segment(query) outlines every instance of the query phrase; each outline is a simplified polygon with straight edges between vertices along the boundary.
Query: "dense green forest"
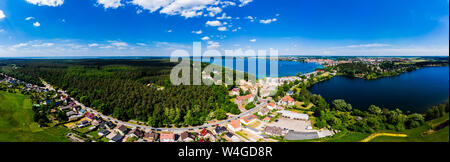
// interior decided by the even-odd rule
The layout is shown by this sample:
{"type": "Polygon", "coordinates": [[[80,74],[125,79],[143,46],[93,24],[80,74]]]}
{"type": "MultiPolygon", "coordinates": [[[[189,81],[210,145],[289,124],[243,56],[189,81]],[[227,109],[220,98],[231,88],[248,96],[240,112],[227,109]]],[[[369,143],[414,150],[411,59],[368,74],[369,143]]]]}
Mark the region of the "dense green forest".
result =
{"type": "MultiPolygon", "coordinates": [[[[1,72],[19,79],[32,83],[42,85],[40,78],[51,84],[57,88],[62,88],[69,94],[87,106],[95,108],[106,115],[110,115],[121,120],[128,120],[132,119],[146,122],[152,126],[177,126],[200,125],[209,120],[226,118],[226,113],[238,114],[240,112],[236,105],[230,101],[230,96],[228,96],[228,91],[232,86],[229,87],[216,85],[212,86],[198,85],[194,86],[173,86],[170,81],[169,77],[171,68],[177,64],[161,59],[119,60],[94,59],[92,60],[4,60],[0,62],[7,65],[2,68],[1,72]]],[[[203,67],[208,64],[202,64],[203,67]]]]}

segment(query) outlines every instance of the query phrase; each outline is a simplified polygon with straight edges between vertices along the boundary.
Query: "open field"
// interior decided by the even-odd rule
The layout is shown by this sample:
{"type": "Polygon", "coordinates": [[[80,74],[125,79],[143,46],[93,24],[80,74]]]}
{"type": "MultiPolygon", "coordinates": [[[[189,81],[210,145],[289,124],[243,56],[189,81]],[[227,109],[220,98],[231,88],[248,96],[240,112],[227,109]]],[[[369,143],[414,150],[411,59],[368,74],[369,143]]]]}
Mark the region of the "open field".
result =
{"type": "MultiPolygon", "coordinates": [[[[379,136],[369,141],[371,142],[448,142],[449,140],[449,127],[447,126],[444,128],[427,135],[422,134],[429,130],[431,125],[432,126],[436,126],[436,124],[441,123],[449,119],[449,115],[447,113],[446,115],[440,118],[432,120],[426,123],[429,125],[424,125],[420,127],[403,131],[397,133],[404,133],[408,135],[408,137],[397,137],[379,136]]],[[[389,131],[392,132],[394,131],[389,131]]]]}
{"type": "Polygon", "coordinates": [[[40,128],[37,123],[33,121],[33,116],[32,105],[31,101],[27,96],[20,94],[14,94],[0,91],[0,142],[63,142],[70,141],[64,137],[69,130],[61,126],[49,128],[40,128]]]}

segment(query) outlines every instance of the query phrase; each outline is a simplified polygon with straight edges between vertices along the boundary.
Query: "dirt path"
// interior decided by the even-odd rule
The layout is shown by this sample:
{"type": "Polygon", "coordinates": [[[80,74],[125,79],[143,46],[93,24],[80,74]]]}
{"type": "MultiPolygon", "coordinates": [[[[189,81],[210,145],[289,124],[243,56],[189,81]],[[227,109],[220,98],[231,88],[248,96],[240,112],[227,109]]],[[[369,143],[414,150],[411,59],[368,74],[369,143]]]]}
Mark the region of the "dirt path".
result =
{"type": "Polygon", "coordinates": [[[405,137],[409,136],[406,134],[402,134],[388,133],[375,133],[373,134],[372,134],[368,137],[360,141],[361,142],[368,142],[374,138],[380,136],[386,136],[401,137],[405,137]]]}

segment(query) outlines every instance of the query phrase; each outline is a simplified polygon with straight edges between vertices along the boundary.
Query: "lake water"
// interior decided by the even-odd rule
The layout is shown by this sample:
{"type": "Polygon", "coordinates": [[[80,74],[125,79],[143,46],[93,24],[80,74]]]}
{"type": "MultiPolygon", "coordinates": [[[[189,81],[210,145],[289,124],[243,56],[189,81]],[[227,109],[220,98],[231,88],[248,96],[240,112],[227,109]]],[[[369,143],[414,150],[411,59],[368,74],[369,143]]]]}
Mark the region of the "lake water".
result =
{"type": "Polygon", "coordinates": [[[315,84],[309,90],[314,94],[319,94],[329,102],[335,99],[344,99],[354,107],[365,111],[371,104],[386,108],[393,109],[398,108],[404,111],[419,112],[423,112],[432,106],[439,104],[448,99],[449,95],[449,67],[427,67],[411,72],[404,73],[398,76],[382,78],[374,80],[355,79],[342,76],[337,76],[327,81],[315,84]]]}
{"type": "MultiPolygon", "coordinates": [[[[275,64],[275,63],[277,61],[265,59],[267,60],[261,59],[236,59],[234,60],[234,64],[238,63],[239,64],[243,64],[245,65],[241,67],[237,67],[232,65],[225,65],[225,61],[229,61],[231,62],[232,60],[227,58],[224,62],[223,60],[222,66],[239,71],[243,72],[247,72],[250,74],[254,75],[258,78],[267,77],[272,77],[274,76],[270,76],[270,69],[271,71],[270,65],[275,64]],[[266,74],[260,74],[257,72],[252,72],[248,70],[249,65],[256,65],[256,68],[258,68],[258,61],[265,61],[266,63],[266,74]]],[[[307,63],[292,61],[278,61],[278,77],[293,76],[295,76],[298,72],[305,73],[311,72],[315,70],[317,68],[322,68],[323,66],[319,64],[313,63],[307,63]]],[[[200,59],[195,59],[193,60],[197,61],[200,59]]],[[[201,61],[205,62],[209,61],[203,60],[201,61]]]]}

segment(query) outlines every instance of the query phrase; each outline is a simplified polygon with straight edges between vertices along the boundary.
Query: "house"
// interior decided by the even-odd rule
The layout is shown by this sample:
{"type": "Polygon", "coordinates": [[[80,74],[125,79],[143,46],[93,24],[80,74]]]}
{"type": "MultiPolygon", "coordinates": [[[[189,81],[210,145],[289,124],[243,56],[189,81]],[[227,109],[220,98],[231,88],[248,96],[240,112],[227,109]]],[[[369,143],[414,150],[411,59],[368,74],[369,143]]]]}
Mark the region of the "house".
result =
{"type": "Polygon", "coordinates": [[[265,122],[270,122],[271,118],[272,117],[266,117],[262,120],[265,122]]]}
{"type": "Polygon", "coordinates": [[[121,142],[124,137],[123,135],[122,137],[122,135],[118,133],[119,134],[117,134],[108,142],[121,142]]]}
{"type": "Polygon", "coordinates": [[[86,120],[84,120],[82,121],[76,125],[78,126],[76,127],[80,128],[85,127],[90,125],[90,122],[86,120]]]}
{"type": "Polygon", "coordinates": [[[127,126],[122,125],[118,125],[114,130],[124,136],[125,135],[129,132],[129,128],[125,127],[127,126]]]}
{"type": "Polygon", "coordinates": [[[309,119],[309,116],[307,114],[303,114],[295,112],[284,110],[279,111],[277,112],[279,113],[283,116],[282,117],[291,119],[300,120],[305,120],[305,121],[309,119]]]}
{"type": "Polygon", "coordinates": [[[216,135],[219,135],[223,133],[227,132],[227,131],[226,127],[222,126],[219,126],[215,127],[214,131],[216,135]]]}
{"type": "Polygon", "coordinates": [[[254,101],[254,97],[253,94],[247,94],[249,95],[241,96],[237,96],[235,100],[235,103],[239,105],[241,105],[249,103],[254,101]]]}
{"type": "Polygon", "coordinates": [[[90,118],[88,119],[92,119],[96,116],[95,115],[94,113],[86,113],[85,117],[90,118]]]}
{"type": "Polygon", "coordinates": [[[242,129],[241,124],[242,123],[238,120],[235,120],[231,121],[231,122],[227,124],[228,129],[229,129],[234,132],[239,131],[242,129]]]}
{"type": "Polygon", "coordinates": [[[288,95],[285,96],[280,100],[279,101],[278,105],[279,103],[279,105],[288,106],[293,106],[295,102],[295,100],[291,97],[288,95]]]}
{"type": "Polygon", "coordinates": [[[239,142],[240,141],[239,137],[238,137],[232,133],[231,132],[227,132],[226,135],[228,138],[232,140],[232,142],[239,142]]]}
{"type": "Polygon", "coordinates": [[[141,138],[144,134],[144,132],[136,127],[137,128],[132,129],[129,133],[129,134],[126,135],[129,137],[141,138]]]}
{"type": "Polygon", "coordinates": [[[268,114],[270,110],[267,108],[262,108],[258,113],[258,115],[263,116],[269,115],[268,114]]]}
{"type": "Polygon", "coordinates": [[[279,127],[273,126],[266,126],[264,130],[264,133],[268,134],[266,135],[275,136],[282,136],[283,134],[283,129],[279,127]]]}
{"type": "Polygon", "coordinates": [[[111,133],[111,132],[105,129],[103,129],[99,131],[98,134],[100,137],[105,136],[106,136],[111,133]]]}
{"type": "Polygon", "coordinates": [[[255,115],[251,114],[251,115],[246,116],[240,119],[240,120],[243,124],[247,125],[255,121],[256,121],[257,117],[255,115]]]}
{"type": "Polygon", "coordinates": [[[195,135],[194,137],[193,133],[189,132],[186,131],[186,132],[181,133],[181,141],[186,142],[191,142],[195,140],[195,135]]]}
{"type": "Polygon", "coordinates": [[[62,111],[72,108],[70,107],[72,106],[68,105],[66,106],[61,106],[58,108],[62,111]]]}
{"type": "Polygon", "coordinates": [[[255,128],[247,126],[243,128],[245,129],[245,130],[252,133],[256,135],[259,135],[261,132],[255,128]]]}
{"type": "Polygon", "coordinates": [[[164,132],[166,133],[161,133],[160,138],[160,142],[173,142],[175,141],[175,137],[173,132],[164,132]]]}
{"type": "Polygon", "coordinates": [[[270,110],[276,109],[276,104],[272,102],[270,102],[269,104],[268,102],[267,108],[270,110]]]}
{"type": "Polygon", "coordinates": [[[112,123],[114,122],[108,121],[105,123],[105,126],[109,129],[114,129],[116,126],[116,124],[112,123]]]}
{"type": "Polygon", "coordinates": [[[211,131],[206,129],[203,129],[200,133],[200,135],[201,137],[210,139],[212,141],[216,140],[215,139],[215,138],[211,131]]]}
{"type": "Polygon", "coordinates": [[[70,117],[70,116],[74,115],[78,114],[77,113],[73,111],[68,111],[70,112],[66,112],[66,116],[70,117]]]}
{"type": "Polygon", "coordinates": [[[158,134],[154,132],[145,132],[143,138],[144,139],[150,142],[153,142],[158,140],[158,134]]]}

